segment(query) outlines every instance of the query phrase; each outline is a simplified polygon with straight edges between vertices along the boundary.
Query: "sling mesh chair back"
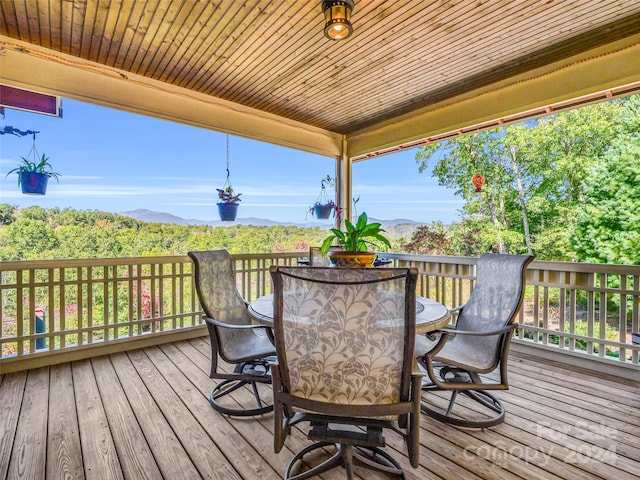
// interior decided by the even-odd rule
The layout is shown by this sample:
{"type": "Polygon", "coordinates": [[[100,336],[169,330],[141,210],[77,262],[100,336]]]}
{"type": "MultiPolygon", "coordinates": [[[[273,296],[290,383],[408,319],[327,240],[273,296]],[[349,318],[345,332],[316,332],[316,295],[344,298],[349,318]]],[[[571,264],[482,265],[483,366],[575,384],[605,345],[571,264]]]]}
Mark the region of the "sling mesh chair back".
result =
{"type": "Polygon", "coordinates": [[[524,295],[526,267],[534,258],[529,256],[494,254],[484,254],[478,259],[476,269],[476,283],[466,304],[451,311],[458,314],[454,329],[444,329],[437,343],[419,335],[416,341],[416,354],[431,380],[423,385],[423,390],[451,390],[452,394],[445,412],[433,407],[426,396],[422,406],[422,411],[439,420],[462,427],[483,428],[499,424],[504,421],[505,412],[503,404],[486,390],[508,390],[507,359],[512,333],[517,326],[514,322],[521,307],[524,295]],[[452,411],[459,391],[481,405],[484,414],[470,418],[463,416],[455,416],[452,411]],[[499,381],[486,381],[479,375],[491,373],[499,367],[499,381]]]}
{"type": "Polygon", "coordinates": [[[269,338],[270,328],[262,325],[253,325],[247,310],[247,304],[237,290],[232,256],[225,250],[188,252],[194,263],[196,287],[200,303],[205,313],[204,317],[210,337],[211,347],[211,363],[210,378],[225,380],[213,388],[210,397],[211,406],[221,413],[238,416],[247,416],[263,414],[271,411],[273,407],[272,403],[264,404],[257,384],[272,382],[268,364],[275,354],[275,348],[269,338]],[[249,385],[252,389],[256,404],[249,406],[238,406],[231,397],[222,398],[245,385],[249,385]],[[219,364],[219,359],[233,365],[233,371],[224,371],[219,364]]]}
{"type": "Polygon", "coordinates": [[[274,397],[274,450],[279,453],[292,426],[301,422],[310,422],[308,438],[316,442],[300,451],[290,462],[285,473],[285,479],[303,480],[340,465],[346,469],[348,478],[352,478],[354,464],[404,476],[398,462],[382,448],[385,444],[383,429],[390,429],[402,435],[407,445],[410,461],[414,468],[418,466],[421,373],[414,370],[415,306],[416,269],[347,269],[312,267],[271,267],[274,290],[274,329],[278,362],[272,366],[274,397]],[[299,467],[315,463],[309,460],[325,448],[336,451],[333,455],[307,470],[299,467]]]}
{"type": "Polygon", "coordinates": [[[309,252],[309,265],[315,267],[327,267],[332,266],[329,259],[325,254],[324,256],[321,254],[320,247],[310,247],[309,252]]]}

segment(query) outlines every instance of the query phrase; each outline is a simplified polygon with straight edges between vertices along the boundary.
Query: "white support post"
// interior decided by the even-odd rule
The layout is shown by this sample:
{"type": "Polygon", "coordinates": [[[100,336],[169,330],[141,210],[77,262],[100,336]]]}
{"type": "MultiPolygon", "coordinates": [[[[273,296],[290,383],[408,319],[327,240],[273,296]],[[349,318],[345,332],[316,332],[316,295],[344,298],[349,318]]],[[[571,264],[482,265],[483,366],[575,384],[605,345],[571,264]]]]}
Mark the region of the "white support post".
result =
{"type": "Polygon", "coordinates": [[[336,227],[341,229],[344,228],[344,219],[351,219],[352,211],[352,206],[351,202],[352,194],[352,161],[348,154],[347,143],[346,136],[343,135],[342,140],[341,155],[337,158],[336,167],[336,201],[340,208],[341,214],[340,219],[336,221],[336,227]]]}

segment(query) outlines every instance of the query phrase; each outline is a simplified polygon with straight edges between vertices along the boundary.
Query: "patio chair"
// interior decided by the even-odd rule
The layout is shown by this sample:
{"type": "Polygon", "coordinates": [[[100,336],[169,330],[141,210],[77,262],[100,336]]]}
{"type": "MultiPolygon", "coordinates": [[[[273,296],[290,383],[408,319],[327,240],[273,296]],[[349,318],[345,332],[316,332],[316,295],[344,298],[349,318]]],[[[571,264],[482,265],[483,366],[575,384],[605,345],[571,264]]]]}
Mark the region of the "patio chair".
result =
{"type": "Polygon", "coordinates": [[[352,479],[354,464],[405,477],[399,463],[381,447],[386,446],[382,430],[389,429],[401,435],[405,440],[411,465],[417,468],[419,459],[419,437],[421,372],[414,371],[415,301],[417,269],[353,269],[273,266],[271,270],[274,289],[274,329],[278,362],[272,365],[274,397],[274,451],[280,452],[292,426],[304,422],[310,422],[308,438],[314,442],[295,455],[286,468],[285,479],[302,480],[339,466],[346,468],[347,478],[352,479]],[[334,453],[328,458],[320,449],[326,449],[334,453]],[[327,459],[318,464],[317,455],[327,459]],[[298,469],[303,465],[313,465],[308,469],[298,469]]]}
{"type": "Polygon", "coordinates": [[[320,251],[320,247],[310,247],[309,252],[309,266],[318,267],[327,267],[331,266],[330,260],[327,256],[323,256],[320,251]]]}
{"type": "Polygon", "coordinates": [[[416,340],[416,355],[430,380],[423,383],[423,391],[447,390],[452,392],[446,411],[439,410],[426,400],[422,402],[422,411],[438,420],[461,427],[484,428],[496,425],[504,421],[505,409],[500,400],[486,390],[508,390],[507,361],[512,332],[517,326],[514,322],[523,301],[526,267],[533,260],[532,256],[485,254],[478,259],[476,270],[476,283],[466,304],[451,310],[458,315],[454,329],[442,329],[440,335],[418,336],[416,340]],[[452,411],[459,392],[481,405],[482,416],[472,415],[453,416],[452,411]],[[494,371],[499,367],[499,381],[490,381],[480,376],[494,371]]]}
{"type": "Polygon", "coordinates": [[[247,304],[237,290],[232,257],[226,250],[213,251],[189,252],[195,266],[195,276],[196,288],[201,305],[205,313],[203,317],[207,325],[211,344],[211,363],[210,378],[225,380],[213,387],[210,396],[211,406],[221,413],[234,416],[252,416],[270,412],[273,408],[273,404],[263,404],[257,384],[269,384],[272,378],[267,363],[274,360],[275,349],[270,337],[271,329],[263,325],[253,325],[247,310],[247,304]],[[230,402],[223,404],[218,400],[244,386],[251,386],[257,406],[236,406],[230,402]],[[219,369],[218,358],[236,367],[231,372],[219,369]]]}

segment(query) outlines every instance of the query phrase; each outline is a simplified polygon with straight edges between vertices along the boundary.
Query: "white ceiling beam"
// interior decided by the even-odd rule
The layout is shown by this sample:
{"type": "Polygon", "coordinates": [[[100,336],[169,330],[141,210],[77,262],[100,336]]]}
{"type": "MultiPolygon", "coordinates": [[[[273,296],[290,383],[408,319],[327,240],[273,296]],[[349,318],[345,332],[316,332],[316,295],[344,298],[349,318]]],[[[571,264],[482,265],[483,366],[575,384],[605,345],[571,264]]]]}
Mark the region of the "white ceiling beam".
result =
{"type": "Polygon", "coordinates": [[[342,135],[294,121],[258,110],[106,66],[84,60],[0,35],[0,79],[4,84],[81,101],[218,131],[335,158],[342,154],[342,135]]]}
{"type": "Polygon", "coordinates": [[[352,158],[386,151],[400,145],[410,145],[431,137],[487,122],[530,110],[640,81],[640,34],[621,41],[616,42],[517,76],[438,104],[417,110],[399,117],[347,135],[348,155],[352,158]]]}

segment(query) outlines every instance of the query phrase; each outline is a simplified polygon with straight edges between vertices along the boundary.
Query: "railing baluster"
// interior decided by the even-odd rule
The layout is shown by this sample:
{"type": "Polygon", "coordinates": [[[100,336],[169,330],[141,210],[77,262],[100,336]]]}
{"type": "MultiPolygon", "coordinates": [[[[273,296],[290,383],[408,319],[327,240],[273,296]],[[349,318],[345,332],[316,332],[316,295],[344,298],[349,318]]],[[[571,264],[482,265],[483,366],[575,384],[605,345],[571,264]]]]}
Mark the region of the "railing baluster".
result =
{"type": "Polygon", "coordinates": [[[564,349],[565,347],[565,336],[561,333],[566,331],[566,298],[567,292],[566,288],[562,287],[559,290],[558,298],[559,304],[559,342],[558,344],[559,348],[564,349]]]}
{"type": "MultiPolygon", "coordinates": [[[[0,293],[2,304],[1,360],[11,356],[22,357],[34,352],[44,338],[49,348],[39,350],[39,356],[88,344],[102,344],[117,340],[125,340],[142,335],[153,336],[201,325],[200,311],[193,281],[193,268],[188,256],[167,257],[0,262],[0,293]],[[36,323],[36,308],[43,308],[48,316],[44,333],[36,323]],[[150,332],[145,330],[144,325],[150,325],[150,332]]],[[[550,347],[555,344],[569,352],[576,350],[600,358],[618,355],[619,361],[639,365],[639,346],[631,344],[631,332],[640,328],[640,266],[597,265],[554,262],[534,262],[527,273],[528,285],[524,304],[519,317],[518,339],[550,347]]],[[[476,258],[383,254],[397,265],[414,266],[420,270],[418,292],[453,307],[465,303],[474,286],[476,258]]],[[[271,264],[293,265],[308,253],[245,254],[234,255],[238,286],[248,301],[269,292],[270,282],[268,270],[271,264]]]]}

